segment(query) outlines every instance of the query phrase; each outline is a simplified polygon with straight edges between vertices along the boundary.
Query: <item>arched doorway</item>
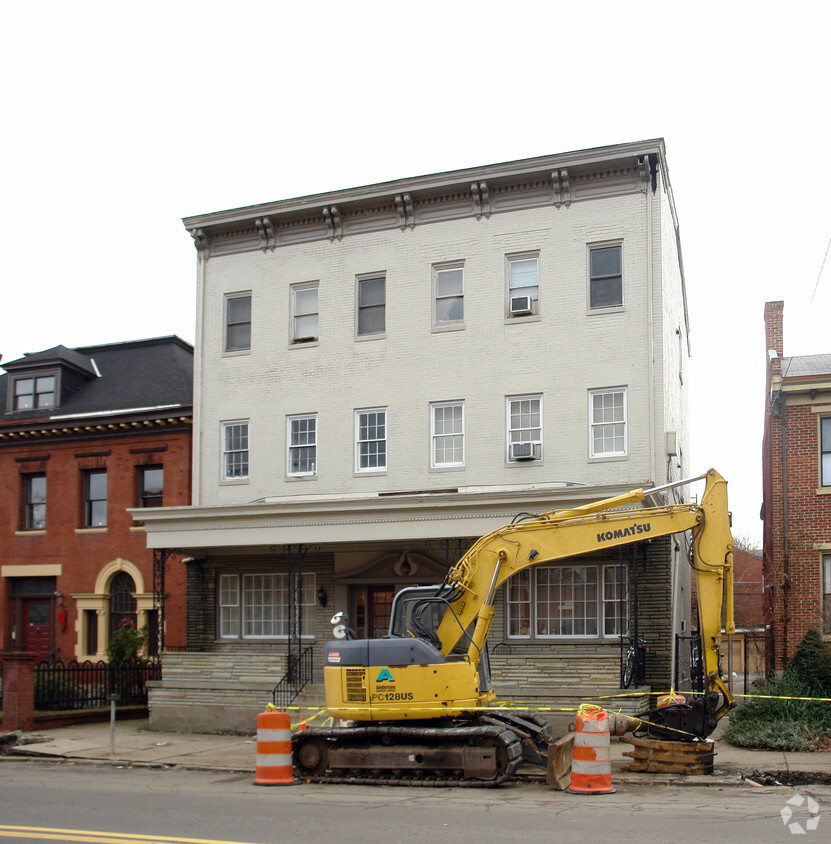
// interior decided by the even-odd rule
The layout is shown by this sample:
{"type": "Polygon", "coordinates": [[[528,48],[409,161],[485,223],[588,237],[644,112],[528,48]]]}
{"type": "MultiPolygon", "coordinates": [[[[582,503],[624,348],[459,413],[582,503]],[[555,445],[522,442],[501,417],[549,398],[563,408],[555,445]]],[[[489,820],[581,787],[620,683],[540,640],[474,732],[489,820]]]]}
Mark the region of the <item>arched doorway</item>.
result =
{"type": "Polygon", "coordinates": [[[134,628],[137,626],[137,604],[135,596],[136,587],[133,578],[125,571],[120,571],[114,576],[110,585],[109,632],[110,637],[124,621],[129,621],[134,628]]]}

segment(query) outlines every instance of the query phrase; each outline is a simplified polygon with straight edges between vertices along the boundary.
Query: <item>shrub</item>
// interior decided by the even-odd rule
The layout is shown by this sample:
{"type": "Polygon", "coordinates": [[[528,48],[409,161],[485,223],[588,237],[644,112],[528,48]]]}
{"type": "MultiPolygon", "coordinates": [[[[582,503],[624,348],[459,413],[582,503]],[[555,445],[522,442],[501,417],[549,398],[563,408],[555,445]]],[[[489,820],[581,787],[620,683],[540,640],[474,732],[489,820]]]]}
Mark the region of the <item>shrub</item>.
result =
{"type": "Polygon", "coordinates": [[[831,742],[831,702],[809,699],[829,696],[831,673],[831,656],[816,631],[809,631],[803,639],[795,655],[780,678],[773,680],[756,691],[757,697],[749,698],[731,713],[725,735],[727,741],[737,746],[754,747],[790,751],[817,750],[831,742]]]}
{"type": "Polygon", "coordinates": [[[129,666],[141,661],[140,654],[147,644],[148,638],[148,631],[146,626],[138,631],[129,619],[124,619],[110,638],[107,648],[108,663],[112,666],[129,666]]]}

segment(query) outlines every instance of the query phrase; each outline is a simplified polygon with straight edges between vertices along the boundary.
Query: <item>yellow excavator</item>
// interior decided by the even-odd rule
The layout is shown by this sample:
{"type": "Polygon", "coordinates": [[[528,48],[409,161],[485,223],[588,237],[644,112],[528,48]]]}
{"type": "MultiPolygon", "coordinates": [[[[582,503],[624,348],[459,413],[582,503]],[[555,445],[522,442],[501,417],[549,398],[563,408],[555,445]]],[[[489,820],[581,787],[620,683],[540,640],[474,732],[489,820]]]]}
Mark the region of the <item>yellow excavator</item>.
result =
{"type": "Polygon", "coordinates": [[[553,738],[547,719],[539,712],[497,708],[489,671],[487,640],[494,613],[494,600],[498,587],[522,570],[591,552],[687,531],[691,533],[690,562],[697,587],[698,619],[706,691],[686,702],[651,709],[637,715],[637,735],[678,741],[706,738],[735,702],[718,669],[723,615],[726,634],[734,633],[732,546],[726,482],[714,469],[704,475],[651,489],[642,489],[575,508],[528,516],[481,537],[449,572],[443,584],[405,588],[395,596],[387,638],[356,640],[339,614],[334,618],[336,638],[325,646],[324,679],[329,725],[296,732],[292,742],[295,774],[305,781],[398,785],[435,785],[496,786],[509,780],[523,762],[546,767],[553,738]],[[704,479],[706,485],[699,503],[632,508],[652,495],[704,479]]]}

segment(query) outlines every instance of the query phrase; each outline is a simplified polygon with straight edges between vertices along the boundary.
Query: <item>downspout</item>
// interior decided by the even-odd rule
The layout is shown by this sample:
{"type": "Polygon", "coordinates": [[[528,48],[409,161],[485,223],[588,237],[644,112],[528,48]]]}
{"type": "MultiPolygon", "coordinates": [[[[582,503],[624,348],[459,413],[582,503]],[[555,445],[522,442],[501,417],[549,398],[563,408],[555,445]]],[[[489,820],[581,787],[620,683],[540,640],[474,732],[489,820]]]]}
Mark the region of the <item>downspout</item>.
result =
{"type": "Polygon", "coordinates": [[[200,459],[203,397],[202,392],[202,358],[205,348],[205,338],[202,336],[205,324],[205,287],[207,252],[200,250],[197,240],[197,304],[195,334],[192,443],[192,480],[191,501],[192,505],[201,505],[201,472],[202,460],[200,459]]]}
{"type": "Polygon", "coordinates": [[[782,463],[782,490],[783,502],[782,506],[783,520],[783,577],[782,586],[783,620],[782,667],[786,667],[788,660],[788,628],[790,584],[789,571],[789,541],[788,518],[787,469],[786,426],[786,401],[784,391],[780,391],[780,408],[782,463]]]}

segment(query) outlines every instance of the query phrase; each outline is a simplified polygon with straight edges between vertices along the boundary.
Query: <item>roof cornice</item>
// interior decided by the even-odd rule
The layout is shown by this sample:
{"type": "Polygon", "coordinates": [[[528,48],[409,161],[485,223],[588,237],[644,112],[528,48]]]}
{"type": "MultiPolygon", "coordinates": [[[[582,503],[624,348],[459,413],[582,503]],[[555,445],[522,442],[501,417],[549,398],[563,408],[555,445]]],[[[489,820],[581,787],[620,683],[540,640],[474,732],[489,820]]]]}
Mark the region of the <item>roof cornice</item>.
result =
{"type": "Polygon", "coordinates": [[[669,193],[663,139],[657,139],[550,155],[402,179],[187,217],[182,220],[194,239],[200,259],[259,250],[265,251],[314,240],[339,240],[350,235],[398,228],[404,231],[425,224],[473,216],[478,220],[502,212],[549,206],[559,208],[583,200],[656,190],[658,170],[669,193]]]}

